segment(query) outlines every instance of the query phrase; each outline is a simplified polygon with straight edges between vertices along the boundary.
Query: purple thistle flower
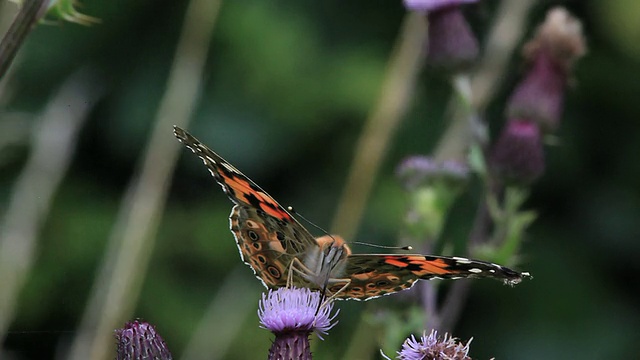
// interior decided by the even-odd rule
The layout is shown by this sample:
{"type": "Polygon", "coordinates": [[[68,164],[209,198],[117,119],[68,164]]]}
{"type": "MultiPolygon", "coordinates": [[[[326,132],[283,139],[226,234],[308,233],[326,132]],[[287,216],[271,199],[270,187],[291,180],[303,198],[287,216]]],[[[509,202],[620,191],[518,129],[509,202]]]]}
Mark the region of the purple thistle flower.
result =
{"type": "Polygon", "coordinates": [[[432,184],[436,181],[442,181],[452,185],[465,183],[468,177],[469,169],[465,163],[451,160],[443,161],[437,161],[431,158],[423,156],[410,156],[403,161],[398,167],[396,171],[397,176],[401,179],[405,186],[409,190],[413,190],[421,186],[427,186],[432,184]]]}
{"type": "Polygon", "coordinates": [[[479,51],[477,39],[471,30],[459,7],[455,6],[428,13],[429,26],[428,43],[429,47],[427,57],[428,63],[433,66],[451,69],[463,68],[472,64],[477,58],[479,51]]]}
{"type": "Polygon", "coordinates": [[[277,290],[270,290],[267,294],[263,294],[259,304],[258,315],[262,326],[275,334],[276,338],[269,352],[269,359],[311,359],[311,355],[309,343],[309,336],[313,331],[321,340],[336,323],[332,323],[339,311],[330,317],[333,306],[331,302],[321,307],[321,302],[323,298],[320,293],[306,288],[281,288],[277,290]]]}
{"type": "Polygon", "coordinates": [[[403,0],[404,4],[407,9],[413,11],[435,11],[443,9],[448,7],[461,5],[469,3],[474,3],[479,0],[403,0]]]}
{"type": "Polygon", "coordinates": [[[507,124],[494,147],[493,147],[490,159],[490,165],[493,173],[506,182],[526,185],[533,182],[542,175],[545,166],[543,148],[540,130],[537,123],[525,120],[510,120],[507,124]]]}
{"type": "Polygon", "coordinates": [[[523,51],[525,58],[530,65],[528,72],[512,94],[507,107],[507,117],[512,118],[518,118],[536,121],[544,132],[549,132],[556,129],[561,116],[565,88],[568,81],[568,77],[576,60],[587,52],[580,22],[571,16],[565,9],[555,8],[548,12],[545,22],[538,29],[535,36],[524,46],[523,51]]]}
{"type": "Polygon", "coordinates": [[[464,68],[475,61],[479,52],[478,42],[471,30],[458,5],[477,2],[477,0],[404,0],[405,8],[414,11],[426,11],[429,25],[428,42],[428,51],[427,60],[430,65],[450,69],[464,68]]]}
{"type": "Polygon", "coordinates": [[[135,320],[134,321],[126,323],[124,327],[115,331],[115,335],[117,342],[117,360],[130,360],[147,359],[170,360],[172,356],[164,341],[156,331],[153,325],[143,321],[135,320]]]}
{"type": "Polygon", "coordinates": [[[536,57],[532,66],[525,78],[516,88],[510,98],[507,108],[507,115],[512,118],[524,118],[536,121],[541,127],[547,131],[556,130],[561,115],[566,77],[563,71],[555,65],[547,55],[543,53],[536,57]]]}
{"type": "Polygon", "coordinates": [[[403,343],[402,350],[398,352],[398,359],[407,360],[472,360],[468,355],[471,339],[465,344],[459,343],[456,338],[450,337],[446,332],[442,340],[438,339],[436,330],[432,330],[428,337],[425,331],[419,341],[412,335],[403,343]]]}

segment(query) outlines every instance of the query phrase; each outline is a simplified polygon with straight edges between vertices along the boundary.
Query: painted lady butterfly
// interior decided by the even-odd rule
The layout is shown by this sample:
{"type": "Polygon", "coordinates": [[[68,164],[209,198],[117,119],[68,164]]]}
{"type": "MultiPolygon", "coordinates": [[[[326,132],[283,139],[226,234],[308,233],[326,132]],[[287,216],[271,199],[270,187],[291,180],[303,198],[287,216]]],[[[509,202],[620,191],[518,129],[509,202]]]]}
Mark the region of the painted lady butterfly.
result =
{"type": "Polygon", "coordinates": [[[177,138],[202,159],[214,178],[234,204],[230,217],[230,225],[243,261],[252,268],[257,278],[268,288],[277,288],[292,285],[325,291],[327,296],[343,299],[366,300],[410,288],[418,280],[471,278],[495,278],[512,285],[531,275],[526,272],[518,272],[496,264],[459,257],[450,257],[427,255],[377,254],[353,254],[342,238],[331,235],[315,238],[284,208],[250,179],[183,129],[174,125],[174,133],[177,138]]]}

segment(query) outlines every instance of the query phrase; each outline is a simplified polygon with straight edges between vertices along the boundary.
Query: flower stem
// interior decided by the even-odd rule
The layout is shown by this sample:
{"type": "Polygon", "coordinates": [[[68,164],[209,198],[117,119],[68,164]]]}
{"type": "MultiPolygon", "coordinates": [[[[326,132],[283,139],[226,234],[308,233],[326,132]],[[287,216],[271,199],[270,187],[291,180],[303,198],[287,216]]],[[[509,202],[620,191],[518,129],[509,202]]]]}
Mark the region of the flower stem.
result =
{"type": "Polygon", "coordinates": [[[361,218],[364,207],[389,144],[399,125],[411,100],[417,75],[422,66],[427,31],[424,17],[416,13],[410,13],[405,17],[401,32],[397,39],[394,52],[389,62],[388,68],[377,105],[370,115],[358,142],[352,166],[333,221],[332,232],[341,234],[346,239],[352,238],[361,218]]]}
{"type": "Polygon", "coordinates": [[[48,3],[48,0],[25,0],[12,24],[0,43],[0,80],[7,71],[16,55],[19,49],[29,33],[39,19],[40,9],[48,3]]]}

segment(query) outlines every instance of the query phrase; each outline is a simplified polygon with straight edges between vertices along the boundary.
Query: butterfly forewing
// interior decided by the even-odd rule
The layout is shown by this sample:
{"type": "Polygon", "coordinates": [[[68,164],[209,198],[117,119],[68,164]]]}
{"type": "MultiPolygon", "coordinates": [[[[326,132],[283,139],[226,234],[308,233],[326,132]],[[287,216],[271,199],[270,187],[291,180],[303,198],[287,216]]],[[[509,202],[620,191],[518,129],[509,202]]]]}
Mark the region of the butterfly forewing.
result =
{"type": "Polygon", "coordinates": [[[174,130],[175,136],[200,158],[232,202],[236,204],[233,208],[230,217],[230,224],[243,261],[251,267],[256,275],[266,286],[274,288],[286,285],[286,273],[294,258],[303,259],[305,254],[311,249],[319,247],[312,235],[278,203],[255,183],[217,154],[186,131],[176,126],[174,130]]]}
{"type": "Polygon", "coordinates": [[[174,131],[176,137],[197,155],[198,155],[227,195],[235,204],[242,205],[247,205],[263,211],[269,215],[282,220],[292,221],[292,217],[289,213],[262,189],[237,169],[190,134],[179,127],[175,126],[174,131]]]}

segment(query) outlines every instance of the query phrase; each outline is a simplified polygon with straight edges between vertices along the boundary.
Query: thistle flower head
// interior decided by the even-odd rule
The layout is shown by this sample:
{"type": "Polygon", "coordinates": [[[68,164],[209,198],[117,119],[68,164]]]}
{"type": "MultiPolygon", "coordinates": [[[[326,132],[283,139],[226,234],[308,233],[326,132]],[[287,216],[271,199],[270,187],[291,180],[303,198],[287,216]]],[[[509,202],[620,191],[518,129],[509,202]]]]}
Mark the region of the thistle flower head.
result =
{"type": "Polygon", "coordinates": [[[258,315],[263,327],[270,330],[275,333],[280,333],[292,331],[297,331],[316,332],[319,336],[327,334],[330,329],[336,324],[331,323],[339,313],[337,311],[332,317],[330,314],[333,307],[333,303],[329,303],[319,309],[321,303],[322,297],[320,293],[306,288],[297,288],[281,288],[277,290],[270,290],[267,294],[263,294],[259,306],[258,315]]]}
{"type": "Polygon", "coordinates": [[[397,169],[397,175],[409,194],[409,209],[405,218],[406,228],[406,235],[415,240],[422,239],[437,239],[443,227],[449,209],[467,182],[469,171],[468,167],[465,163],[454,161],[438,161],[422,156],[413,156],[404,160],[397,169]]]}
{"type": "Polygon", "coordinates": [[[173,358],[164,341],[152,325],[146,322],[138,320],[126,323],[124,327],[115,331],[115,335],[117,342],[117,360],[127,360],[148,359],[169,360],[173,358]]]}
{"type": "Polygon", "coordinates": [[[453,185],[464,183],[468,179],[469,171],[468,166],[464,163],[452,160],[444,161],[437,161],[431,158],[423,156],[410,156],[403,161],[397,168],[396,173],[405,186],[409,190],[413,190],[421,186],[428,186],[440,181],[453,185]]]}
{"type": "Polygon", "coordinates": [[[492,150],[490,157],[490,165],[494,174],[504,181],[517,184],[526,185],[531,183],[541,176],[544,170],[544,155],[540,129],[537,123],[530,121],[517,119],[508,121],[499,138],[492,150]]]}
{"type": "Polygon", "coordinates": [[[459,7],[463,4],[477,2],[477,0],[404,0],[405,7],[410,10],[427,12],[427,16],[429,25],[427,62],[431,65],[440,68],[455,70],[466,67],[475,61],[479,52],[478,42],[471,30],[459,7]]]}
{"type": "Polygon", "coordinates": [[[507,108],[507,117],[512,118],[524,118],[536,121],[544,132],[549,132],[556,129],[561,116],[565,88],[573,65],[577,59],[584,55],[586,47],[580,22],[574,18],[565,10],[561,8],[555,8],[549,12],[545,21],[538,29],[535,36],[523,47],[523,53],[526,60],[530,65],[529,69],[523,80],[518,85],[511,96],[507,108]]]}
{"type": "Polygon", "coordinates": [[[402,346],[402,350],[398,352],[398,359],[407,360],[472,360],[468,355],[471,339],[465,344],[459,343],[456,338],[449,336],[446,332],[442,339],[438,339],[437,330],[432,330],[428,337],[425,331],[419,340],[413,335],[404,342],[402,346]]]}
{"type": "Polygon", "coordinates": [[[267,294],[263,294],[259,304],[258,315],[262,326],[275,334],[276,338],[269,352],[269,359],[311,359],[311,355],[309,343],[309,335],[314,331],[320,339],[336,324],[331,322],[337,317],[337,312],[332,316],[330,315],[334,304],[330,303],[321,305],[322,297],[320,293],[306,288],[281,288],[277,290],[270,290],[267,294]]]}
{"type": "Polygon", "coordinates": [[[454,6],[462,5],[468,3],[474,3],[479,0],[403,0],[404,4],[407,9],[413,11],[435,11],[454,6]]]}
{"type": "Polygon", "coordinates": [[[523,46],[523,54],[526,60],[533,61],[541,53],[546,53],[551,57],[554,63],[567,72],[570,71],[576,60],[583,56],[586,52],[586,41],[582,32],[582,26],[580,21],[574,17],[565,9],[561,7],[557,7],[551,9],[547,14],[545,20],[538,28],[534,37],[523,46]]]}

